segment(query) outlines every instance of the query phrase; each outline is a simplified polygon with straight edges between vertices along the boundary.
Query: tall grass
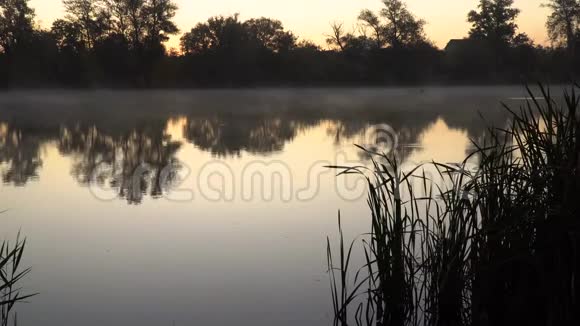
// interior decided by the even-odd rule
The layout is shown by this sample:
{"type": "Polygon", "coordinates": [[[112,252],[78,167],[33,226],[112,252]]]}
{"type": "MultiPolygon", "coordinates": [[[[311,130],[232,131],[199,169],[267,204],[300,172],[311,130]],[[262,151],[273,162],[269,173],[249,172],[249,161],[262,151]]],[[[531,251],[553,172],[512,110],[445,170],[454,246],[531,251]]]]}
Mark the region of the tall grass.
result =
{"type": "Polygon", "coordinates": [[[460,164],[429,163],[404,172],[395,154],[367,152],[373,157],[371,168],[334,167],[345,173],[359,173],[368,179],[368,202],[371,213],[371,229],[369,234],[363,235],[362,246],[366,264],[356,271],[350,265],[355,242],[350,243],[348,251],[340,229],[340,265],[336,267],[330,240],[327,250],[336,325],[580,325],[580,285],[580,120],[578,110],[580,100],[574,88],[564,94],[564,100],[559,102],[544,87],[540,86],[541,100],[528,88],[531,100],[518,110],[507,108],[513,117],[508,128],[490,128],[489,137],[481,144],[476,144],[477,150],[460,164]],[[475,157],[478,163],[475,169],[469,166],[475,157]],[[351,282],[348,275],[355,275],[351,282]]]}
{"type": "Polygon", "coordinates": [[[17,320],[13,310],[16,303],[21,302],[33,296],[35,294],[21,294],[21,288],[19,284],[24,277],[30,272],[30,268],[22,268],[21,265],[22,258],[26,244],[26,240],[20,240],[19,235],[13,245],[6,241],[0,243],[0,326],[7,326],[12,319],[16,326],[17,320]]]}

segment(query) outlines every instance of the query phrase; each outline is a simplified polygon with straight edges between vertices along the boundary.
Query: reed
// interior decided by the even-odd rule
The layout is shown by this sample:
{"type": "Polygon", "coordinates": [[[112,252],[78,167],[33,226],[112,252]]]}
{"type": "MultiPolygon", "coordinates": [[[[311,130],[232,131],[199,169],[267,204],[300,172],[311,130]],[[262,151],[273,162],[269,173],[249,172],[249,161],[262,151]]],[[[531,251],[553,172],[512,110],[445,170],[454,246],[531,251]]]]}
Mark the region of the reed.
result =
{"type": "Polygon", "coordinates": [[[21,263],[26,244],[26,239],[21,240],[19,235],[14,244],[4,240],[0,246],[0,326],[7,326],[12,319],[14,325],[17,325],[17,318],[13,311],[16,304],[26,300],[36,294],[21,294],[22,289],[19,284],[30,272],[30,268],[22,268],[21,263]]]}
{"type": "Polygon", "coordinates": [[[368,179],[368,202],[371,214],[371,230],[360,243],[367,262],[359,270],[353,270],[349,263],[353,254],[354,241],[347,248],[340,229],[340,266],[334,266],[332,245],[327,243],[328,262],[333,288],[332,293],[336,325],[572,325],[580,321],[579,288],[580,248],[580,120],[577,108],[580,100],[574,88],[564,94],[563,101],[557,101],[548,90],[540,85],[541,100],[528,88],[531,100],[517,110],[506,107],[512,117],[508,128],[490,127],[488,138],[481,144],[476,144],[476,151],[459,164],[444,164],[433,162],[403,172],[396,155],[366,151],[372,158],[372,167],[331,167],[342,171],[338,174],[357,173],[368,179]],[[474,170],[469,164],[475,158],[479,162],[474,170]],[[349,285],[349,277],[355,275],[349,285]]]}

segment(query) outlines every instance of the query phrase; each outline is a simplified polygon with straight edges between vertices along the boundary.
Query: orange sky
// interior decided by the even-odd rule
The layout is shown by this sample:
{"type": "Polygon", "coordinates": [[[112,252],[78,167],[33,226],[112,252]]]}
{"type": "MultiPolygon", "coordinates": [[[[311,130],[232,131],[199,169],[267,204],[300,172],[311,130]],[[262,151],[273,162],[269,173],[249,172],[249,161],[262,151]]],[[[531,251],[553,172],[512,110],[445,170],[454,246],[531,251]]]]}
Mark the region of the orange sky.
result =
{"type": "MultiPolygon", "coordinates": [[[[264,16],[281,20],[287,29],[291,30],[301,38],[311,40],[319,44],[324,45],[325,34],[329,32],[329,24],[333,21],[341,21],[350,28],[356,24],[356,17],[362,8],[377,9],[381,7],[381,0],[296,0],[292,1],[264,0],[173,0],[179,7],[175,20],[181,31],[187,31],[197,23],[214,15],[240,13],[243,19],[264,16]]],[[[444,47],[448,40],[452,38],[460,38],[466,35],[469,28],[466,18],[468,12],[477,6],[478,0],[407,0],[408,6],[415,15],[426,20],[428,24],[426,30],[428,37],[440,47],[444,47]]],[[[547,0],[515,0],[515,6],[523,11],[518,20],[520,31],[525,32],[534,39],[536,43],[546,44],[547,40],[545,25],[547,10],[539,6],[547,0]]],[[[61,0],[30,0],[31,6],[36,9],[37,19],[43,27],[50,26],[53,20],[64,15],[61,0]]],[[[170,40],[169,46],[178,46],[179,35],[170,40]]]]}

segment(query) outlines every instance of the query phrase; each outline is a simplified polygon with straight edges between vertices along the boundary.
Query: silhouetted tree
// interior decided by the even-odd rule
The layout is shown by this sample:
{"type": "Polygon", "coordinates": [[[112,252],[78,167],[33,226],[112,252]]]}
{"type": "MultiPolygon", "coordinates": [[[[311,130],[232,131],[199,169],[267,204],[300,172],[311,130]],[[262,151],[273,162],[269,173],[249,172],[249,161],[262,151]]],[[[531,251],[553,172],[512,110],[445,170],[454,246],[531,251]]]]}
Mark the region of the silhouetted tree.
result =
{"type": "Polygon", "coordinates": [[[59,54],[57,61],[57,68],[59,81],[67,85],[82,85],[86,84],[87,75],[85,75],[84,58],[87,54],[88,49],[83,37],[81,27],[78,23],[63,19],[59,19],[54,21],[51,29],[51,33],[55,41],[59,54]]]}
{"type": "Polygon", "coordinates": [[[249,35],[250,39],[255,42],[260,46],[275,52],[289,51],[295,47],[296,43],[296,37],[291,32],[285,31],[281,21],[263,17],[256,19],[251,19],[244,22],[243,25],[249,35]]]}
{"type": "Polygon", "coordinates": [[[149,65],[144,64],[143,61],[138,61],[137,55],[131,52],[131,46],[127,39],[120,34],[115,33],[111,33],[97,43],[94,48],[93,51],[105,82],[109,85],[127,85],[135,84],[139,76],[146,72],[150,72],[153,68],[150,66],[156,63],[152,61],[149,65]]]}
{"type": "Polygon", "coordinates": [[[577,0],[550,0],[544,6],[550,9],[551,12],[549,16],[546,24],[549,36],[552,41],[558,44],[565,44],[569,52],[573,53],[579,31],[580,21],[580,2],[577,0]]]}
{"type": "Polygon", "coordinates": [[[313,42],[308,40],[300,40],[296,45],[295,50],[299,50],[316,51],[321,51],[321,48],[313,42]]]}
{"type": "Polygon", "coordinates": [[[179,30],[172,20],[176,14],[177,6],[170,0],[147,0],[144,4],[143,13],[144,17],[143,18],[146,35],[145,36],[145,41],[148,46],[153,48],[162,46],[162,44],[168,40],[170,35],[178,34],[179,30]]]}
{"type": "MultiPolygon", "coordinates": [[[[519,81],[531,69],[560,80],[570,72],[562,63],[572,58],[562,49],[543,49],[534,45],[528,36],[517,32],[516,18],[520,10],[513,8],[513,0],[480,0],[478,10],[469,13],[469,20],[473,25],[467,40],[454,40],[445,55],[428,41],[424,31],[425,21],[414,16],[402,0],[382,0],[383,8],[379,11],[362,10],[358,16],[359,23],[350,31],[345,30],[342,23],[333,23],[326,41],[331,50],[322,50],[312,43],[301,42],[277,20],[264,17],[241,21],[238,15],[213,17],[197,25],[180,38],[180,52],[167,53],[165,45],[171,35],[179,33],[174,21],[177,8],[173,0],[63,0],[66,16],[53,22],[50,32],[33,26],[34,12],[28,5],[28,0],[0,0],[0,86],[45,85],[54,82],[63,85],[79,87],[94,86],[233,86],[253,84],[384,83],[410,83],[433,81],[455,81],[467,76],[474,80],[519,81]]],[[[565,42],[570,52],[580,39],[578,0],[547,0],[552,13],[548,20],[549,35],[556,43],[565,42]]]]}
{"type": "Polygon", "coordinates": [[[514,47],[525,46],[532,46],[535,44],[534,43],[526,33],[519,33],[513,38],[512,43],[512,44],[514,47]]]}
{"type": "Polygon", "coordinates": [[[369,10],[362,10],[358,18],[359,20],[363,21],[367,28],[371,28],[375,43],[377,48],[382,48],[386,43],[386,26],[383,26],[380,21],[378,16],[369,10]]]}
{"type": "Polygon", "coordinates": [[[296,47],[296,38],[291,32],[285,31],[281,22],[267,18],[252,19],[242,22],[237,14],[230,16],[218,16],[209,18],[207,22],[198,24],[192,29],[181,37],[181,49],[190,65],[190,70],[196,70],[197,76],[206,76],[206,82],[210,83],[218,79],[224,79],[230,83],[247,83],[258,80],[263,81],[278,79],[286,72],[284,62],[288,61],[296,47]]]}
{"type": "Polygon", "coordinates": [[[140,48],[144,42],[145,36],[145,7],[146,3],[145,0],[108,0],[108,5],[111,18],[111,27],[115,33],[121,35],[131,44],[132,48],[140,48]]]}
{"type": "Polygon", "coordinates": [[[326,43],[332,47],[336,47],[342,51],[344,51],[345,47],[345,42],[346,35],[343,29],[343,23],[341,22],[332,22],[331,25],[332,32],[329,36],[327,34],[326,43]]]}
{"type": "Polygon", "coordinates": [[[512,45],[515,39],[518,27],[515,21],[521,10],[512,7],[514,0],[481,0],[478,6],[479,11],[473,10],[468,13],[468,21],[473,25],[469,33],[469,37],[475,39],[480,39],[488,41],[495,47],[507,46],[512,45]]]}
{"type": "Polygon", "coordinates": [[[425,21],[421,19],[417,19],[408,9],[405,3],[400,0],[383,0],[384,7],[378,15],[369,10],[362,10],[358,18],[365,23],[366,27],[371,29],[373,37],[377,47],[380,48],[386,45],[393,47],[401,47],[420,44],[426,42],[424,30],[425,21]],[[380,17],[385,20],[381,23],[380,17]]]}
{"type": "Polygon", "coordinates": [[[67,13],[66,20],[58,20],[53,27],[53,31],[59,43],[59,48],[69,57],[76,52],[90,79],[105,80],[108,84],[118,81],[150,85],[153,79],[152,75],[158,64],[165,54],[165,48],[163,44],[169,39],[169,35],[175,34],[179,31],[173,21],[177,8],[171,0],[62,0],[67,13]]]}
{"type": "Polygon", "coordinates": [[[0,0],[0,84],[6,86],[11,85],[15,86],[45,83],[53,76],[52,63],[56,56],[56,51],[53,38],[50,34],[42,30],[35,30],[33,25],[34,11],[28,5],[28,0],[0,0]]]}
{"type": "Polygon", "coordinates": [[[63,0],[64,7],[67,14],[66,19],[71,23],[75,24],[80,29],[80,41],[88,48],[92,48],[98,40],[105,36],[110,27],[109,19],[110,19],[105,0],[63,0]]]}
{"type": "Polygon", "coordinates": [[[264,17],[240,22],[238,14],[227,17],[220,16],[212,17],[205,23],[199,23],[189,32],[184,34],[181,39],[181,49],[184,54],[198,54],[208,50],[228,49],[233,51],[245,47],[263,48],[275,52],[287,51],[293,49],[296,45],[296,38],[291,32],[285,31],[281,22],[264,17]]]}
{"type": "Polygon", "coordinates": [[[346,79],[350,81],[380,83],[400,81],[409,82],[415,82],[424,77],[431,78],[438,55],[438,50],[427,40],[424,30],[425,21],[417,18],[409,11],[405,3],[400,0],[382,0],[384,8],[377,13],[367,10],[362,10],[357,19],[362,23],[349,33],[345,32],[342,24],[338,23],[331,24],[332,32],[327,38],[327,44],[341,52],[333,59],[335,66],[332,70],[339,71],[338,80],[346,79]]]}
{"type": "Polygon", "coordinates": [[[212,83],[220,81],[230,84],[237,83],[254,77],[258,74],[254,69],[256,62],[255,56],[256,44],[252,44],[249,34],[237,14],[230,16],[217,16],[209,18],[207,22],[198,24],[192,30],[181,37],[181,50],[188,57],[190,64],[196,66],[189,69],[195,70],[199,78],[208,83],[212,83]]]}
{"type": "Polygon", "coordinates": [[[183,35],[180,40],[181,51],[185,54],[199,54],[205,52],[210,49],[218,46],[216,35],[214,35],[210,29],[209,24],[199,23],[188,32],[183,35]]]}
{"type": "Polygon", "coordinates": [[[33,37],[33,28],[34,10],[28,6],[28,0],[0,0],[0,51],[8,55],[15,51],[17,47],[22,46],[31,41],[33,37]]]}
{"type": "Polygon", "coordinates": [[[375,45],[376,47],[376,41],[369,38],[363,33],[360,35],[356,35],[354,32],[350,33],[346,33],[343,28],[343,23],[333,22],[331,25],[332,30],[331,34],[327,35],[326,42],[328,45],[343,52],[347,55],[351,56],[354,54],[360,54],[371,49],[375,45]]]}
{"type": "Polygon", "coordinates": [[[187,54],[194,54],[206,50],[214,50],[222,48],[231,48],[236,43],[242,42],[244,36],[243,28],[237,14],[229,17],[218,16],[209,18],[207,23],[198,23],[189,33],[185,33],[181,38],[181,43],[182,51],[187,54]]]}
{"type": "Polygon", "coordinates": [[[163,43],[167,41],[170,35],[178,34],[179,30],[172,20],[176,14],[177,7],[172,0],[146,0],[144,4],[143,13],[144,31],[145,29],[143,53],[142,56],[143,61],[141,70],[143,71],[146,84],[151,85],[153,77],[152,75],[157,65],[165,55],[165,48],[163,43]]]}
{"type": "Polygon", "coordinates": [[[53,22],[51,31],[57,43],[57,46],[62,50],[68,50],[73,51],[78,53],[86,49],[86,45],[81,34],[82,33],[80,25],[76,23],[61,19],[59,19],[53,22]]]}

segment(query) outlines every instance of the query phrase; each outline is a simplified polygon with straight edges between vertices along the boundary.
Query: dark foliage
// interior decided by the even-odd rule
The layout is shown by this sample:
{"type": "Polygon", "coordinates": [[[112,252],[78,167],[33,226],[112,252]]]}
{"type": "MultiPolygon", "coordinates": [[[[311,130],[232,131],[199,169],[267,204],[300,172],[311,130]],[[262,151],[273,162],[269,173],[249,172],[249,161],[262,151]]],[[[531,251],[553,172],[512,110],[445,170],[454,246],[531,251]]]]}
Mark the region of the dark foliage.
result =
{"type": "Polygon", "coordinates": [[[346,32],[341,23],[335,23],[327,40],[329,48],[325,50],[307,41],[299,41],[293,33],[285,30],[280,21],[264,17],[241,21],[237,15],[212,17],[182,35],[180,49],[167,51],[165,44],[170,36],[179,32],[173,21],[177,8],[171,0],[64,0],[66,16],[55,21],[50,30],[40,30],[34,26],[34,10],[28,6],[28,0],[1,0],[0,5],[0,87],[209,87],[309,85],[387,85],[398,84],[509,83],[539,80],[558,82],[572,80],[580,68],[579,60],[573,50],[577,33],[578,9],[567,10],[563,1],[553,1],[548,27],[553,41],[567,40],[558,48],[544,48],[534,45],[525,34],[518,34],[515,19],[519,12],[508,0],[482,0],[477,11],[470,12],[467,19],[474,24],[468,39],[451,41],[445,50],[438,49],[428,40],[423,28],[426,22],[411,13],[402,0],[385,0],[383,9],[376,13],[364,9],[358,16],[360,25],[356,32],[346,32]]]}
{"type": "Polygon", "coordinates": [[[14,308],[17,303],[22,302],[35,295],[33,294],[22,294],[22,289],[20,284],[25,277],[29,274],[31,268],[22,268],[21,263],[26,243],[26,240],[20,240],[18,237],[14,246],[7,241],[0,242],[0,326],[6,326],[11,325],[12,320],[15,326],[17,322],[14,308]]]}

